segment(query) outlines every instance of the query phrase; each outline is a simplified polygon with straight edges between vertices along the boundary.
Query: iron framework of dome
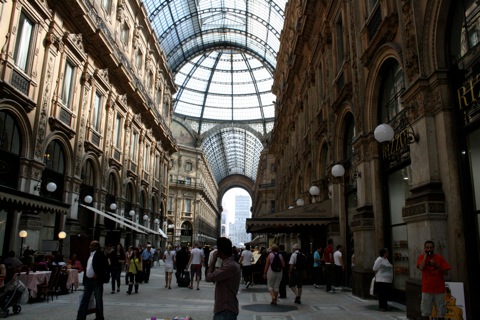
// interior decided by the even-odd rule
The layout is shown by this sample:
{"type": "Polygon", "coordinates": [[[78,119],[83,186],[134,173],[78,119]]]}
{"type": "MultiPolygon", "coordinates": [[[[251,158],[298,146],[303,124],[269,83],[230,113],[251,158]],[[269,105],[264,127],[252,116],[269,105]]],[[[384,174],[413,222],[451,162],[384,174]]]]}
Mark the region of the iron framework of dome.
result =
{"type": "Polygon", "coordinates": [[[218,183],[230,174],[242,174],[255,181],[260,152],[263,148],[261,139],[273,129],[275,106],[275,97],[271,91],[276,63],[276,57],[280,44],[280,34],[283,27],[286,0],[143,0],[150,20],[156,32],[160,45],[166,56],[170,68],[174,75],[178,90],[174,98],[174,112],[202,138],[202,146],[218,183]]]}

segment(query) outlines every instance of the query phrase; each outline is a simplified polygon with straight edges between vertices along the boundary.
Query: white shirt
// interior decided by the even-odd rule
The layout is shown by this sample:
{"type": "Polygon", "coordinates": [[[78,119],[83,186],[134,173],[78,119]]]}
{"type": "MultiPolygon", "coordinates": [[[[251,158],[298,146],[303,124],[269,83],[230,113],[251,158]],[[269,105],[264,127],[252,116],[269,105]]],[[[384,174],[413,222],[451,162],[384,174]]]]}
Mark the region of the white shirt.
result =
{"type": "MultiPolygon", "coordinates": [[[[209,267],[212,262],[213,264],[213,259],[214,253],[218,251],[219,250],[215,249],[210,252],[208,263],[208,265],[209,267]]],[[[217,256],[217,259],[215,263],[215,268],[220,268],[222,265],[222,260],[221,258],[217,256]]]]}
{"type": "Polygon", "coordinates": [[[338,266],[343,266],[342,259],[342,255],[341,251],[338,250],[334,252],[333,256],[334,260],[334,264],[338,266]]]}
{"type": "Polygon", "coordinates": [[[95,272],[94,272],[92,264],[93,258],[96,252],[97,251],[93,251],[92,253],[91,251],[89,258],[87,262],[86,272],[86,276],[89,278],[93,278],[95,276],[95,272]]]}
{"type": "Polygon", "coordinates": [[[204,254],[203,250],[202,250],[198,248],[194,248],[193,250],[192,248],[191,254],[192,258],[191,263],[192,265],[197,264],[203,264],[203,260],[204,254]]]}
{"type": "Polygon", "coordinates": [[[378,257],[375,262],[372,270],[376,272],[375,277],[375,281],[377,282],[381,282],[392,283],[393,281],[393,267],[391,263],[390,263],[388,259],[382,257],[378,257]]]}
{"type": "Polygon", "coordinates": [[[241,257],[243,257],[242,264],[244,266],[251,266],[251,263],[253,255],[251,251],[249,250],[245,250],[241,252],[241,257]]]}

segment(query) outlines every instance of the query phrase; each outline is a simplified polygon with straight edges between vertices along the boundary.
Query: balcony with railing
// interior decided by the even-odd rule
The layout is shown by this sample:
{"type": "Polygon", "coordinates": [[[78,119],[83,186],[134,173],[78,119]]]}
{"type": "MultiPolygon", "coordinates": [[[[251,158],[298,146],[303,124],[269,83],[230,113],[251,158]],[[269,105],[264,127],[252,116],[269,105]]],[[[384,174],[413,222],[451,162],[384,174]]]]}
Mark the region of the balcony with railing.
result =
{"type": "Polygon", "coordinates": [[[184,180],[174,179],[170,179],[169,182],[171,187],[174,186],[180,187],[184,187],[196,189],[204,188],[204,185],[201,183],[194,183],[190,181],[184,180]]]}

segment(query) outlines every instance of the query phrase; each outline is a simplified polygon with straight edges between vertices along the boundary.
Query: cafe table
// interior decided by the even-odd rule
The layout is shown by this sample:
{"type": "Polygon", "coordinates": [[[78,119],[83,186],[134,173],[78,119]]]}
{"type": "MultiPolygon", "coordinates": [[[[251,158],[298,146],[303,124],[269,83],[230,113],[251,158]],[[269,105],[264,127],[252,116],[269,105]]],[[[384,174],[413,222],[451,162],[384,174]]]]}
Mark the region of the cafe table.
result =
{"type": "Polygon", "coordinates": [[[68,290],[73,292],[74,287],[76,291],[77,288],[78,290],[79,284],[79,279],[78,270],[76,269],[67,269],[67,272],[66,270],[67,276],[66,287],[68,290]]]}
{"type": "Polygon", "coordinates": [[[51,271],[33,271],[29,272],[22,272],[19,274],[16,273],[14,277],[17,281],[18,277],[22,283],[28,288],[29,292],[31,298],[35,299],[37,296],[38,285],[44,284],[48,284],[51,275],[51,271]]]}

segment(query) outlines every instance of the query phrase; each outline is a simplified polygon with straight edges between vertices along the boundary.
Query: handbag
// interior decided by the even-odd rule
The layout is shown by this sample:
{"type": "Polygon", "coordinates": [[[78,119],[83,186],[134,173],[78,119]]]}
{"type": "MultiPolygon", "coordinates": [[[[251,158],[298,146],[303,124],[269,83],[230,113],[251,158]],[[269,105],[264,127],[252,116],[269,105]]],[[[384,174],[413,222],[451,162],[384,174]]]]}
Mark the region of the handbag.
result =
{"type": "Polygon", "coordinates": [[[371,281],[370,288],[370,295],[374,296],[375,294],[375,277],[373,277],[371,281]]]}

